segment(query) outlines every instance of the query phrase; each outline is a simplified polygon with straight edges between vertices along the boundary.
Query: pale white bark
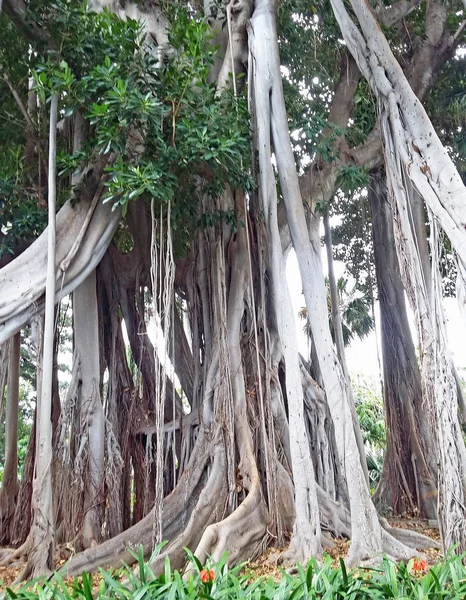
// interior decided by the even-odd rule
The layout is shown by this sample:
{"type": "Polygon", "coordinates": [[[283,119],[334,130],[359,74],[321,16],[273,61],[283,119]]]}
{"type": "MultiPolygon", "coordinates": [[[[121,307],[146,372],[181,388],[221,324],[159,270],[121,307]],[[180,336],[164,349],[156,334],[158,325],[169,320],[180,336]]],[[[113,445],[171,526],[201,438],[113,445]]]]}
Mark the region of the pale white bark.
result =
{"type": "Polygon", "coordinates": [[[271,72],[269,61],[275,28],[273,20],[273,3],[266,1],[256,2],[250,28],[249,38],[253,83],[253,109],[256,122],[256,132],[259,157],[260,191],[264,205],[264,212],[269,250],[269,262],[271,269],[272,289],[277,321],[277,328],[286,366],[286,388],[289,411],[290,443],[290,450],[295,492],[295,502],[296,516],[288,558],[300,561],[306,561],[311,555],[319,556],[321,552],[321,531],[315,477],[310,452],[303,411],[303,395],[295,326],[290,296],[285,274],[285,266],[277,220],[277,200],[275,179],[271,162],[271,144],[270,129],[273,118],[270,94],[272,87],[271,72]]]}
{"type": "Polygon", "coordinates": [[[80,431],[81,435],[80,446],[76,460],[79,465],[83,461],[87,468],[76,470],[86,479],[82,483],[84,487],[84,515],[82,527],[83,543],[84,547],[88,547],[100,541],[101,534],[103,507],[105,419],[99,390],[100,382],[99,336],[98,312],[95,271],[94,270],[76,289],[73,294],[73,319],[74,323],[75,357],[79,364],[80,396],[80,431]]]}
{"type": "Polygon", "coordinates": [[[363,440],[361,431],[359,424],[351,388],[351,382],[347,366],[343,336],[342,321],[336,280],[334,270],[332,235],[329,219],[328,208],[323,217],[325,236],[325,241],[328,269],[328,275],[331,298],[331,309],[335,341],[337,352],[346,382],[349,395],[349,400],[355,434],[362,466],[367,485],[369,486],[369,477],[363,440]]]}
{"type": "MultiPolygon", "coordinates": [[[[352,541],[348,559],[350,563],[357,563],[382,551],[383,545],[395,548],[399,557],[406,557],[412,554],[407,548],[387,539],[382,540],[382,533],[375,508],[372,503],[359,456],[351,415],[349,391],[332,342],[328,322],[326,294],[321,261],[318,221],[314,216],[314,224],[309,235],[290,141],[279,67],[278,45],[274,15],[274,3],[269,0],[257,1],[251,24],[250,45],[252,56],[250,64],[254,70],[254,92],[257,96],[258,85],[262,86],[262,106],[256,107],[257,119],[263,110],[269,116],[280,182],[293,244],[296,250],[308,315],[318,356],[331,416],[334,423],[338,454],[342,470],[346,475],[351,515],[352,541]]],[[[259,134],[259,150],[264,156],[260,175],[270,162],[269,132],[268,125],[259,134]]],[[[275,186],[272,174],[268,185],[274,190],[275,186]]],[[[266,188],[264,195],[271,192],[266,188]]]]}
{"type": "MultiPolygon", "coordinates": [[[[152,300],[154,312],[160,319],[161,332],[166,344],[170,346],[170,333],[174,296],[174,265],[172,241],[171,214],[171,205],[169,200],[166,216],[161,208],[159,219],[155,213],[155,202],[153,198],[151,206],[152,228],[151,251],[151,266],[152,300]]],[[[155,465],[156,473],[154,505],[153,546],[154,548],[163,541],[162,536],[163,499],[164,495],[163,484],[164,452],[164,408],[166,403],[167,389],[167,369],[168,354],[166,350],[160,361],[158,358],[159,348],[154,347],[155,381],[156,397],[154,398],[156,438],[156,456],[155,465]]]]}
{"type": "Polygon", "coordinates": [[[432,254],[431,283],[427,284],[413,229],[413,224],[402,159],[397,154],[386,114],[382,112],[382,124],[386,146],[387,180],[396,205],[395,228],[398,254],[405,287],[415,314],[417,330],[421,348],[420,354],[423,395],[436,437],[439,466],[439,495],[438,508],[442,543],[446,553],[456,542],[460,553],[466,548],[464,537],[466,518],[464,484],[466,472],[466,452],[458,420],[457,403],[457,391],[452,362],[447,343],[445,321],[442,300],[440,276],[438,269],[438,225],[429,210],[431,233],[431,248],[432,254]]]}
{"type": "MultiPolygon", "coordinates": [[[[112,210],[112,206],[101,202],[94,206],[84,199],[72,206],[69,200],[57,214],[56,259],[56,270],[58,282],[55,299],[56,303],[75,289],[99,263],[111,240],[121,215],[120,209],[112,210]],[[84,233],[76,253],[64,272],[60,272],[60,266],[72,250],[74,242],[81,234],[84,226],[84,233]]],[[[2,343],[32,319],[33,315],[40,314],[44,309],[44,297],[47,254],[47,241],[48,229],[46,229],[36,241],[17,258],[0,270],[0,288],[3,292],[0,296],[0,343],[2,343]]]]}
{"type": "Polygon", "coordinates": [[[30,549],[27,568],[33,578],[45,574],[53,568],[54,526],[53,518],[51,465],[52,457],[52,425],[51,421],[54,338],[55,272],[56,219],[56,131],[58,108],[58,96],[52,93],[50,112],[48,189],[48,221],[47,272],[45,296],[45,321],[43,350],[41,387],[37,405],[37,440],[35,473],[32,500],[33,519],[30,534],[30,549]]]}
{"type": "Polygon", "coordinates": [[[395,57],[366,0],[351,0],[351,4],[359,23],[361,32],[349,17],[342,0],[331,0],[334,12],[348,47],[356,60],[361,71],[370,84],[380,103],[386,108],[395,150],[405,169],[406,173],[424,199],[433,216],[439,223],[448,236],[463,265],[466,265],[466,190],[460,175],[436,133],[421,103],[416,97],[395,57]]]}
{"type": "MultiPolygon", "coordinates": [[[[461,178],[435,131],[424,109],[408,83],[369,7],[365,0],[350,0],[361,29],[362,34],[350,18],[341,0],[331,0],[335,15],[351,52],[379,100],[388,179],[397,207],[400,222],[399,226],[398,249],[405,285],[416,312],[418,334],[421,345],[421,372],[425,398],[437,430],[440,463],[439,468],[439,505],[442,539],[445,550],[457,541],[461,552],[466,546],[464,535],[465,512],[463,483],[466,472],[465,448],[459,427],[457,411],[457,391],[446,338],[437,263],[433,260],[431,298],[411,226],[412,217],[406,192],[408,177],[424,199],[428,209],[432,232],[436,232],[438,223],[448,235],[463,268],[466,263],[466,190],[461,178]]],[[[437,253],[437,239],[430,249],[437,253]]]]}

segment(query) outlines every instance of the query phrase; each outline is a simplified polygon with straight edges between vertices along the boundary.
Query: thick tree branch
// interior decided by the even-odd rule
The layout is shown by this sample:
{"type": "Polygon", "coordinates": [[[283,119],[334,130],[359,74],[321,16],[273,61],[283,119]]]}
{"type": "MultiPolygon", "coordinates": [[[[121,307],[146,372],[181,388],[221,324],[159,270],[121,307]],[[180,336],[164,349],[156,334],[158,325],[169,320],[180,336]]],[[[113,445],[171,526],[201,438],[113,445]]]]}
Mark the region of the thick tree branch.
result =
{"type": "MultiPolygon", "coordinates": [[[[445,62],[453,56],[462,28],[452,37],[447,28],[447,9],[439,0],[430,2],[426,12],[426,35],[425,40],[406,71],[407,78],[418,99],[423,100],[433,86],[438,75],[445,62]]],[[[341,166],[353,164],[370,169],[375,168],[383,163],[383,154],[379,124],[377,123],[365,142],[353,148],[345,147],[344,138],[339,141],[341,151],[338,159],[331,163],[314,162],[300,180],[303,199],[310,205],[317,200],[327,201],[335,194],[338,170],[341,166]]],[[[340,81],[336,88],[329,117],[329,121],[345,128],[351,114],[352,98],[348,96],[352,87],[355,93],[358,75],[354,76],[353,87],[343,69],[340,81]]],[[[396,10],[400,15],[402,10],[401,3],[409,4],[404,0],[400,0],[400,5],[396,10]]]]}
{"type": "MultiPolygon", "coordinates": [[[[328,121],[338,127],[346,129],[352,111],[354,94],[360,77],[359,70],[353,58],[346,54],[342,60],[340,67],[340,80],[336,87],[329,114],[328,121]]],[[[332,163],[325,163],[318,159],[300,179],[300,184],[302,196],[308,202],[311,197],[314,201],[318,199],[325,200],[332,196],[336,183],[337,171],[335,167],[341,164],[340,159],[332,163]]],[[[335,146],[336,151],[345,146],[344,133],[337,139],[335,146]]]]}
{"type": "Polygon", "coordinates": [[[409,15],[415,8],[420,5],[422,0],[400,0],[389,6],[385,6],[382,4],[378,4],[375,9],[375,12],[380,23],[387,27],[392,25],[409,15]]]}

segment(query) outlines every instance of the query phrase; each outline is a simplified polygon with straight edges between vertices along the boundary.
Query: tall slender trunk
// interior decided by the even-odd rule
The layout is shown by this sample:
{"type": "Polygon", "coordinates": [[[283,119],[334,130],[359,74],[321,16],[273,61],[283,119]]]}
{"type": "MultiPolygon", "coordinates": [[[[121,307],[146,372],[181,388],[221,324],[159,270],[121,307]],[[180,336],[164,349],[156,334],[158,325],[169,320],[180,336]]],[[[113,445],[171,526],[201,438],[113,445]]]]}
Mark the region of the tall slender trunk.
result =
{"type": "Polygon", "coordinates": [[[52,93],[50,112],[48,189],[48,246],[45,309],[45,320],[41,384],[38,398],[36,466],[32,500],[33,516],[29,542],[30,544],[28,562],[23,577],[37,577],[50,571],[53,567],[54,525],[52,499],[52,475],[51,471],[52,453],[52,424],[51,420],[54,343],[54,315],[56,274],[55,265],[55,241],[56,235],[55,224],[56,202],[56,136],[58,105],[58,96],[52,93]]]}
{"type": "Polygon", "coordinates": [[[419,510],[422,516],[435,520],[437,492],[436,485],[437,472],[436,457],[432,450],[435,446],[430,426],[423,409],[423,398],[420,374],[407,316],[404,292],[396,252],[393,228],[393,213],[389,203],[382,173],[377,171],[372,177],[372,184],[368,191],[372,215],[374,253],[380,309],[384,383],[384,395],[387,429],[387,449],[381,478],[375,497],[376,501],[391,506],[396,514],[419,510]]]}
{"type": "MultiPolygon", "coordinates": [[[[411,182],[409,180],[407,184],[411,201],[413,224],[419,251],[423,274],[428,296],[430,302],[432,302],[431,267],[428,237],[426,226],[427,217],[423,199],[411,182]]],[[[455,379],[457,391],[459,414],[463,423],[466,423],[466,403],[459,376],[455,366],[453,363],[453,374],[455,379]]],[[[457,279],[458,285],[462,285],[461,276],[457,279]]]]}
{"type": "Polygon", "coordinates": [[[342,323],[339,299],[334,269],[332,234],[329,219],[328,208],[324,213],[323,218],[325,237],[325,243],[328,267],[328,275],[331,297],[331,310],[337,354],[346,380],[353,424],[361,462],[368,487],[369,485],[369,476],[363,440],[361,431],[352,394],[350,377],[347,365],[344,345],[342,323]]]}
{"type": "Polygon", "coordinates": [[[270,111],[268,90],[261,80],[260,74],[255,73],[254,91],[257,126],[260,174],[260,188],[263,201],[269,251],[269,262],[271,271],[273,304],[276,314],[276,324],[286,366],[285,375],[285,383],[290,425],[292,432],[290,436],[290,451],[295,491],[296,518],[287,559],[304,562],[312,555],[319,556],[322,548],[321,531],[316,485],[307,432],[305,426],[303,393],[296,336],[296,330],[285,272],[285,264],[280,239],[277,218],[277,203],[275,179],[270,158],[270,111]]]}
{"type": "MultiPolygon", "coordinates": [[[[329,329],[325,286],[323,276],[320,252],[319,220],[314,215],[309,232],[307,225],[294,158],[291,146],[281,78],[275,17],[276,3],[270,0],[260,0],[256,4],[251,22],[250,39],[251,58],[256,79],[254,83],[257,88],[258,80],[264,88],[270,103],[269,111],[270,125],[281,187],[291,236],[298,260],[305,299],[312,332],[319,358],[319,362],[331,416],[334,424],[340,464],[346,475],[351,516],[352,541],[348,558],[349,562],[355,564],[382,551],[382,549],[401,558],[411,556],[412,552],[381,529],[375,508],[372,503],[361,463],[351,415],[351,395],[333,346],[329,329]]],[[[266,146],[269,133],[265,130],[258,147],[266,146]]],[[[256,111],[263,110],[262,106],[255,106],[256,111]]]]}
{"type": "Polygon", "coordinates": [[[15,510],[15,506],[19,488],[18,481],[18,425],[19,403],[19,378],[20,356],[20,333],[18,332],[11,340],[9,350],[8,378],[5,433],[5,460],[2,484],[0,495],[0,544],[6,545],[10,544],[10,533],[15,510]]]}
{"type": "Polygon", "coordinates": [[[325,244],[328,267],[328,276],[331,299],[331,311],[335,342],[337,353],[343,368],[345,371],[346,363],[344,345],[342,323],[339,298],[334,268],[332,234],[329,219],[329,213],[327,208],[323,216],[323,220],[325,236],[325,244]]]}

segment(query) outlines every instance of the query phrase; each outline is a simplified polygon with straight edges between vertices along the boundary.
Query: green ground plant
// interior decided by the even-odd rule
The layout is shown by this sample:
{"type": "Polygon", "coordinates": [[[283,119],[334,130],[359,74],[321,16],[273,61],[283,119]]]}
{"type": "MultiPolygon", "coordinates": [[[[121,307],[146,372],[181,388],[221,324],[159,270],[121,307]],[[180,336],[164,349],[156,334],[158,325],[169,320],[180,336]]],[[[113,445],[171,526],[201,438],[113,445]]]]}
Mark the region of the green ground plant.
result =
{"type": "Polygon", "coordinates": [[[149,567],[149,562],[145,562],[141,548],[137,556],[138,566],[136,571],[127,566],[118,571],[100,571],[100,576],[85,574],[71,582],[57,574],[50,580],[41,579],[30,582],[18,589],[7,588],[0,598],[16,600],[141,600],[146,599],[183,600],[206,599],[294,600],[305,599],[339,600],[380,599],[396,598],[402,600],[463,600],[466,596],[466,568],[463,562],[464,557],[450,556],[434,565],[428,570],[425,561],[418,559],[411,560],[407,563],[395,563],[385,558],[378,567],[347,570],[341,558],[339,567],[334,567],[330,557],[326,557],[321,566],[313,558],[305,568],[298,564],[297,573],[291,574],[283,570],[279,581],[263,577],[256,577],[247,564],[229,568],[226,555],[220,562],[203,565],[188,551],[188,564],[184,572],[171,569],[170,560],[166,559],[164,572],[156,577],[149,567]]]}

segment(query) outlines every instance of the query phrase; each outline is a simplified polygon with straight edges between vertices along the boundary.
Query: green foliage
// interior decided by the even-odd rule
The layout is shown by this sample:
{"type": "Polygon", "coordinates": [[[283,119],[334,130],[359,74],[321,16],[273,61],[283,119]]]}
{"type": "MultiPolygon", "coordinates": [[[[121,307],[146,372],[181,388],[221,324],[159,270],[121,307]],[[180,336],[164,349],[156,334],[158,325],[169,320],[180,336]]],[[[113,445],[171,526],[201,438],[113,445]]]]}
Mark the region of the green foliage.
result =
{"type": "MultiPolygon", "coordinates": [[[[66,139],[59,139],[58,165],[61,179],[59,185],[63,198],[70,195],[69,176],[99,162],[104,165],[106,173],[105,201],[121,206],[124,214],[130,201],[137,198],[155,200],[157,208],[171,202],[176,254],[183,254],[189,249],[194,229],[201,224],[201,197],[219,195],[228,184],[250,190],[254,184],[249,172],[250,141],[249,116],[245,97],[235,98],[229,89],[220,94],[208,77],[217,49],[212,43],[207,21],[194,18],[178,5],[171,6],[172,26],[169,33],[170,49],[162,66],[149,41],[144,40],[140,24],[130,19],[124,21],[108,11],[93,13],[80,3],[57,0],[48,3],[34,2],[28,3],[29,19],[50,32],[53,50],[45,50],[40,43],[20,61],[26,72],[32,71],[39,103],[37,122],[42,124],[45,139],[48,116],[47,103],[52,93],[59,94],[61,115],[67,118],[79,112],[88,123],[88,140],[84,148],[75,154],[71,154],[66,139]]],[[[22,200],[17,203],[23,219],[37,220],[34,211],[22,200]]],[[[32,239],[43,226],[42,221],[35,229],[28,223],[28,236],[32,239]]],[[[3,251],[11,251],[16,240],[1,240],[3,251]]],[[[5,220],[13,225],[12,217],[6,213],[5,220]]],[[[23,153],[24,143],[19,146],[19,156],[23,153]]],[[[6,171],[13,171],[10,163],[6,171]]],[[[15,232],[20,229],[15,221],[15,232]]],[[[9,76],[14,79],[13,69],[9,76]]],[[[0,203],[2,189],[0,180],[0,203]]]]}
{"type": "MultiPolygon", "coordinates": [[[[343,340],[345,346],[349,346],[356,336],[363,340],[372,330],[374,325],[372,317],[370,313],[370,303],[368,297],[363,295],[363,292],[357,284],[350,288],[346,278],[342,277],[337,280],[337,289],[342,328],[343,340]]],[[[332,312],[332,305],[329,280],[326,277],[327,297],[327,304],[329,320],[329,326],[333,341],[335,342],[335,335],[332,312]]],[[[306,308],[302,308],[300,312],[300,317],[307,320],[307,312],[306,308]]],[[[310,335],[309,325],[307,321],[303,331],[308,335],[310,335]]]]}
{"type": "Polygon", "coordinates": [[[352,384],[354,399],[364,442],[371,444],[377,448],[384,448],[386,440],[385,425],[384,408],[383,401],[376,389],[376,385],[374,382],[358,381],[352,384]]]}
{"type": "Polygon", "coordinates": [[[353,193],[369,185],[370,183],[370,177],[368,172],[363,168],[352,165],[339,167],[338,178],[338,184],[341,190],[346,194],[353,193]]]}
{"type": "MultiPolygon", "coordinates": [[[[342,277],[337,280],[337,289],[340,305],[340,309],[342,320],[343,339],[345,346],[350,344],[353,339],[357,336],[362,339],[368,335],[374,326],[372,317],[370,313],[370,302],[356,283],[350,289],[348,279],[342,277]]],[[[329,314],[331,311],[330,291],[328,288],[327,300],[329,304],[329,314]]],[[[333,338],[333,323],[330,318],[330,326],[333,338]]],[[[327,287],[329,288],[329,284],[327,280],[327,287]]]]}
{"type": "Polygon", "coordinates": [[[377,114],[377,105],[375,97],[372,93],[369,85],[365,79],[361,78],[358,84],[354,98],[354,106],[351,123],[346,132],[346,140],[351,147],[363,143],[368,135],[375,125],[377,114]]]}
{"type": "Polygon", "coordinates": [[[21,143],[9,146],[1,152],[3,145],[0,141],[0,258],[5,254],[13,254],[15,249],[22,241],[37,237],[42,231],[46,222],[46,215],[45,210],[38,197],[37,190],[23,184],[26,177],[23,155],[23,148],[21,143]]]}
{"type": "Polygon", "coordinates": [[[352,383],[353,395],[364,444],[371,489],[375,488],[379,480],[382,471],[386,441],[386,435],[384,406],[383,401],[378,392],[375,382],[371,381],[358,382],[352,383]]]}
{"type": "Polygon", "coordinates": [[[296,576],[282,571],[282,578],[278,582],[261,577],[253,579],[252,574],[244,564],[230,569],[226,564],[226,557],[216,564],[201,565],[192,553],[188,552],[189,562],[187,569],[184,573],[172,569],[167,557],[163,573],[156,577],[146,563],[140,550],[136,557],[138,564],[138,575],[129,566],[117,572],[101,571],[98,581],[94,575],[84,573],[70,585],[57,574],[50,580],[36,580],[14,590],[7,588],[5,597],[17,600],[92,600],[99,598],[125,600],[139,600],[143,598],[171,600],[220,599],[277,600],[344,600],[384,599],[395,598],[407,600],[462,600],[466,593],[466,570],[461,557],[451,556],[427,569],[425,562],[417,559],[397,564],[385,558],[379,567],[347,570],[342,558],[338,568],[333,567],[330,557],[326,557],[320,566],[313,558],[305,568],[298,564],[296,576]]]}
{"type": "Polygon", "coordinates": [[[375,280],[375,266],[373,262],[373,251],[370,212],[366,195],[358,193],[343,194],[339,193],[333,200],[331,207],[331,215],[340,215],[340,223],[332,228],[332,235],[334,259],[345,263],[345,268],[355,281],[358,288],[364,296],[371,298],[374,292],[373,287],[375,280]]]}

